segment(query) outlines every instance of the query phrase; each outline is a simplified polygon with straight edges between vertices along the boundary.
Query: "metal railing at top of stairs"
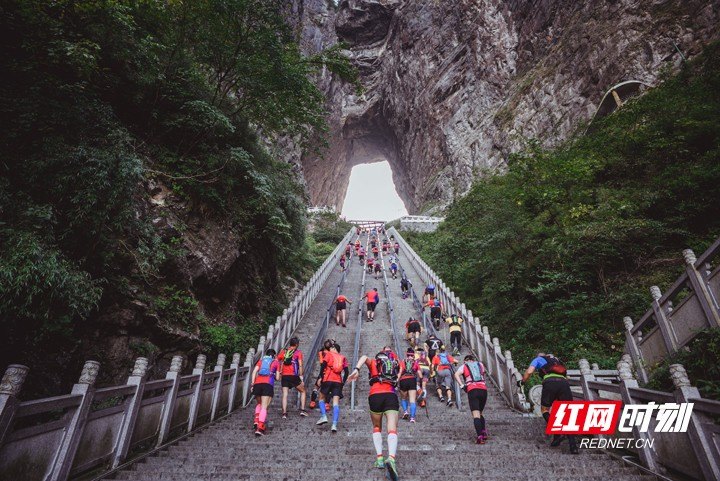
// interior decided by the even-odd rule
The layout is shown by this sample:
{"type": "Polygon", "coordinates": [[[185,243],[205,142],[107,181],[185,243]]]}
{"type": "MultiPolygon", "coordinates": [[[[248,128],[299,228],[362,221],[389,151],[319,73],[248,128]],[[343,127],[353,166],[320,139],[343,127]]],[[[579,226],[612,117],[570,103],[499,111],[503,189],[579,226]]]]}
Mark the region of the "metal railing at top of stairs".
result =
{"type": "Polygon", "coordinates": [[[352,235],[350,231],[296,296],[290,306],[260,340],[257,351],[251,348],[242,366],[240,353],[234,353],[229,369],[225,367],[226,354],[219,354],[214,369],[206,371],[206,355],[198,354],[192,374],[182,375],[185,356],[174,356],[164,379],[147,380],[148,358],[138,358],[130,375],[124,385],[96,389],[95,383],[101,364],[96,361],[86,361],[79,380],[69,394],[22,402],[17,398],[29,370],[25,365],[11,365],[7,369],[0,384],[0,479],[16,479],[17,473],[25,472],[29,458],[38,477],[48,481],[60,481],[105,466],[112,470],[122,465],[132,450],[151,450],[184,436],[234,410],[248,399],[251,368],[255,363],[257,354],[271,347],[276,349],[285,344],[323,285],[334,266],[340,250],[352,235]],[[92,449],[80,449],[90,444],[92,449]]]}
{"type": "MultiPolygon", "coordinates": [[[[427,333],[437,336],[439,338],[439,334],[436,330],[431,321],[428,321],[426,313],[422,303],[416,295],[414,287],[411,281],[410,291],[414,307],[416,308],[421,315],[424,328],[427,333]]],[[[454,377],[455,372],[455,368],[451,365],[451,377],[452,389],[455,395],[456,403],[456,408],[461,411],[462,408],[461,389],[454,377]]],[[[405,269],[403,268],[399,258],[396,260],[401,271],[401,279],[403,275],[410,280],[406,273],[405,269]]]]}

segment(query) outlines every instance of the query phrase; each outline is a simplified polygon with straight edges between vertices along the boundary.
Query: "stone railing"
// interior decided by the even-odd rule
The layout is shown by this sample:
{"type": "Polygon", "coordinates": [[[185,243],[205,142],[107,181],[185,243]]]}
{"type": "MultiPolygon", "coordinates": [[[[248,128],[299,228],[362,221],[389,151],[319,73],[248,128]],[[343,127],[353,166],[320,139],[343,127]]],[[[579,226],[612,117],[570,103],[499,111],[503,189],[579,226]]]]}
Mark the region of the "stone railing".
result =
{"type": "Polygon", "coordinates": [[[648,369],[660,362],[670,353],[674,353],[694,339],[700,330],[710,327],[720,327],[720,266],[717,261],[720,257],[720,238],[700,258],[696,258],[692,250],[682,251],[686,266],[686,271],[663,295],[657,285],[650,288],[653,299],[652,306],[638,322],[634,324],[629,316],[624,319],[626,330],[625,352],[630,355],[641,382],[648,383],[648,369]]]}
{"type": "Polygon", "coordinates": [[[462,302],[404,240],[397,230],[391,228],[392,233],[400,243],[422,281],[426,285],[431,283],[436,286],[436,295],[442,302],[446,312],[450,314],[455,313],[465,320],[462,325],[464,341],[484,364],[488,374],[506,399],[509,405],[517,409],[526,411],[530,408],[522,389],[518,389],[517,381],[521,379],[522,375],[515,366],[510,351],[502,351],[498,338],[491,338],[488,326],[481,326],[480,322],[462,302]]]}
{"type": "Polygon", "coordinates": [[[406,230],[420,232],[432,232],[436,230],[438,226],[444,219],[443,217],[417,216],[405,216],[400,218],[400,225],[401,229],[406,230]]]}
{"type": "Polygon", "coordinates": [[[256,350],[250,349],[242,366],[240,353],[234,354],[229,368],[225,367],[226,355],[220,354],[212,371],[206,372],[206,355],[199,354],[191,375],[181,375],[184,357],[174,356],[164,380],[146,380],[148,360],[139,357],[125,385],[95,389],[95,382],[100,366],[98,361],[87,361],[78,382],[68,394],[37,400],[20,402],[18,395],[29,370],[25,365],[8,366],[0,384],[0,479],[58,481],[93,470],[112,470],[121,465],[131,453],[150,451],[186,435],[198,427],[231,412],[249,398],[250,370],[265,349],[272,347],[277,350],[285,345],[337,262],[341,250],[351,238],[352,230],[343,240],[294,299],[290,306],[261,339],[256,350]]]}
{"type": "MultiPolygon", "coordinates": [[[[576,400],[598,401],[609,400],[622,401],[623,405],[648,405],[655,402],[655,406],[666,404],[678,411],[682,403],[693,403],[692,415],[687,419],[686,432],[655,432],[659,422],[655,412],[650,413],[651,419],[643,433],[636,425],[631,433],[617,432],[611,436],[599,436],[608,440],[631,437],[643,441],[628,448],[636,453],[642,464],[653,472],[664,474],[672,471],[695,479],[720,480],[720,451],[718,445],[720,426],[716,421],[720,415],[720,402],[702,398],[697,388],[692,386],[682,365],[676,364],[669,367],[675,388],[672,393],[663,392],[640,388],[632,369],[632,358],[625,353],[617,365],[617,371],[603,371],[591,366],[586,359],[579,360],[579,376],[569,379],[576,400]]],[[[530,389],[529,395],[534,405],[539,406],[542,387],[537,385],[530,389]]]]}

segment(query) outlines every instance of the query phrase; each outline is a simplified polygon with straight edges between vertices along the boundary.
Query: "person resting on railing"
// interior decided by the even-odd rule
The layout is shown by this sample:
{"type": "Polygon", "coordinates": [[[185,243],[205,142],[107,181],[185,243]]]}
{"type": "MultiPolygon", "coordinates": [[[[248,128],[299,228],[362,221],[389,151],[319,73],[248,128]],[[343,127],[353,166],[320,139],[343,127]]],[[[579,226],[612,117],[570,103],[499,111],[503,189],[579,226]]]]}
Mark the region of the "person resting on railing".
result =
{"type": "Polygon", "coordinates": [[[441,345],[440,352],[433,358],[432,362],[433,368],[436,374],[435,381],[438,396],[441,402],[445,402],[446,400],[445,396],[443,396],[443,390],[447,395],[447,406],[451,407],[454,403],[452,399],[452,373],[451,369],[452,365],[457,365],[458,361],[445,352],[445,347],[441,345]]]}
{"type": "Polygon", "coordinates": [[[274,381],[280,379],[280,363],[276,358],[277,352],[272,349],[267,349],[264,356],[258,361],[253,370],[251,376],[252,392],[256,399],[257,405],[255,410],[254,427],[256,436],[261,436],[265,434],[266,428],[267,409],[271,402],[274,395],[274,381]]]}
{"type": "MultiPolygon", "coordinates": [[[[529,377],[536,372],[542,377],[541,413],[547,424],[550,416],[550,412],[553,402],[557,400],[562,401],[573,401],[573,395],[567,377],[567,370],[563,362],[552,354],[546,354],[540,351],[537,356],[530,364],[523,376],[518,382],[518,387],[522,387],[529,377]]],[[[571,454],[579,454],[575,435],[567,435],[571,454]]],[[[550,445],[552,447],[557,447],[564,440],[565,436],[555,434],[550,445]]]]}
{"type": "Polygon", "coordinates": [[[455,372],[454,377],[456,381],[467,394],[468,398],[468,403],[472,416],[477,437],[476,444],[484,444],[488,439],[483,411],[486,404],[488,395],[485,380],[486,371],[484,365],[475,359],[474,355],[469,354],[464,357],[464,365],[455,372]]]}
{"type": "Polygon", "coordinates": [[[392,480],[397,481],[398,475],[395,458],[397,450],[398,440],[397,431],[399,404],[396,389],[400,367],[396,356],[387,346],[372,359],[365,355],[360,358],[355,368],[348,378],[349,382],[359,379],[359,371],[363,366],[367,366],[369,371],[370,393],[368,399],[371,420],[373,427],[372,439],[376,452],[376,458],[374,467],[387,470],[388,477],[392,480]],[[383,462],[382,424],[384,415],[387,421],[387,434],[388,456],[383,462]]]}

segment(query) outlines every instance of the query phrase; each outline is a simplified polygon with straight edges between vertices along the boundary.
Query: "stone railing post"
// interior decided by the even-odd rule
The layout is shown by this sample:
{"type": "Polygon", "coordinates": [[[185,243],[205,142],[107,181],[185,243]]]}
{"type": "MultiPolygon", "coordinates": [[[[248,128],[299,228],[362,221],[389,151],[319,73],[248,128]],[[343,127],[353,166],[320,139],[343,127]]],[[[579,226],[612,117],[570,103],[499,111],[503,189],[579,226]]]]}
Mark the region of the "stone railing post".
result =
{"type": "Polygon", "coordinates": [[[694,253],[690,248],[683,251],[683,255],[687,268],[687,273],[693,290],[698,299],[707,321],[709,327],[720,327],[720,315],[714,299],[710,292],[709,287],[702,275],[695,267],[697,260],[694,253]]]}
{"type": "Polygon", "coordinates": [[[192,374],[198,376],[198,380],[195,384],[191,400],[188,416],[188,425],[187,432],[192,431],[196,426],[200,407],[205,374],[206,360],[206,355],[200,353],[196,359],[196,363],[194,368],[192,374]]]}
{"type": "Polygon", "coordinates": [[[183,361],[183,356],[177,355],[172,358],[170,369],[166,375],[166,380],[173,380],[172,385],[165,391],[160,427],[155,447],[159,447],[163,445],[169,434],[176,402],[178,389],[179,389],[180,373],[182,369],[183,361]]]}
{"type": "Polygon", "coordinates": [[[626,315],[623,319],[625,330],[626,346],[632,359],[634,367],[639,377],[641,382],[646,383],[650,380],[645,369],[643,357],[638,345],[635,337],[631,332],[634,326],[632,319],[626,315]]]}
{"type": "Polygon", "coordinates": [[[78,383],[73,386],[71,394],[82,396],[82,400],[70,418],[65,430],[47,479],[49,481],[65,481],[68,477],[87,421],[95,391],[94,385],[99,371],[100,363],[96,361],[86,361],[78,383]]]}
{"type": "Polygon", "coordinates": [[[211,415],[210,420],[214,421],[217,416],[222,395],[224,366],[226,361],[226,355],[221,353],[218,356],[214,372],[218,372],[218,376],[214,387],[211,408],[211,415]]]}
{"type": "Polygon", "coordinates": [[[589,381],[595,381],[596,379],[590,367],[590,364],[587,359],[579,359],[579,365],[581,386],[583,391],[584,399],[590,401],[594,401],[595,397],[592,391],[589,387],[588,384],[589,381]]]}
{"type": "Polygon", "coordinates": [[[486,361],[486,365],[489,369],[491,374],[495,374],[495,367],[493,364],[493,349],[488,326],[483,326],[482,329],[483,334],[482,339],[483,345],[486,352],[487,357],[486,361]]]}
{"type": "Polygon", "coordinates": [[[148,359],[143,357],[137,357],[133,370],[127,381],[127,385],[132,385],[136,386],[136,390],[129,402],[127,403],[118,435],[117,442],[111,465],[112,469],[117,468],[125,459],[129,450],[133,432],[136,424],[140,407],[144,392],[145,379],[148,363],[148,359]]]}
{"type": "Polygon", "coordinates": [[[19,403],[19,401],[17,397],[30,369],[26,366],[17,364],[8,365],[0,383],[0,447],[9,430],[19,403]]]}
{"type": "Polygon", "coordinates": [[[513,382],[513,372],[515,371],[514,362],[512,358],[511,350],[505,350],[504,355],[505,360],[506,364],[506,375],[507,381],[505,389],[510,402],[513,402],[513,387],[517,387],[515,382],[513,382]]]}
{"type": "Polygon", "coordinates": [[[252,374],[254,367],[255,349],[250,349],[247,354],[244,366],[248,368],[247,376],[244,381],[243,388],[243,406],[247,406],[250,401],[250,394],[252,374]]]}
{"type": "MultiPolygon", "coordinates": [[[[688,421],[687,430],[688,437],[705,479],[720,479],[720,462],[717,449],[712,441],[712,435],[706,436],[704,432],[704,425],[712,426],[713,422],[702,414],[694,412],[688,421]]],[[[677,403],[692,403],[692,401],[702,399],[698,389],[691,385],[685,369],[681,364],[674,364],[669,367],[675,389],[674,394],[677,403]]]]}
{"type": "Polygon", "coordinates": [[[664,342],[669,353],[673,353],[677,351],[678,347],[678,343],[673,329],[668,319],[665,311],[659,302],[662,296],[660,289],[656,286],[652,286],[650,290],[653,298],[652,306],[658,326],[662,334],[664,342]]]}
{"type": "Polygon", "coordinates": [[[229,387],[228,400],[228,413],[233,411],[236,403],[237,393],[237,386],[239,378],[240,368],[240,361],[241,357],[239,353],[234,353],[230,367],[230,368],[234,370],[232,377],[232,383],[229,387]]]}
{"type": "MultiPolygon", "coordinates": [[[[631,404],[636,404],[629,389],[638,387],[638,383],[633,375],[629,356],[624,355],[617,364],[618,374],[620,381],[619,388],[622,400],[624,405],[631,404]]],[[[637,449],[640,458],[645,467],[653,471],[658,471],[658,467],[656,459],[656,454],[653,447],[649,447],[651,443],[648,433],[640,431],[638,426],[633,426],[632,431],[637,444],[639,439],[643,439],[642,446],[637,449]]]]}
{"type": "Polygon", "coordinates": [[[493,337],[492,341],[494,349],[494,361],[496,369],[495,370],[499,390],[503,391],[506,384],[506,380],[504,378],[506,374],[500,367],[500,359],[502,355],[498,337],[493,337]]]}

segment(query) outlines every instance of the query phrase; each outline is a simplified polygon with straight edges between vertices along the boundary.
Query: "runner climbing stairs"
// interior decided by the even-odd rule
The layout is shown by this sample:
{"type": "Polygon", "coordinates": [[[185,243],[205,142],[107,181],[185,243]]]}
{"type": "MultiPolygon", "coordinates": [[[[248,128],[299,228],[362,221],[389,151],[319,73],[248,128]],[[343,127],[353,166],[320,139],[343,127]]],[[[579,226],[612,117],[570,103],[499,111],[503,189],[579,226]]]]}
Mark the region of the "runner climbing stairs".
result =
{"type": "MultiPolygon", "coordinates": [[[[268,413],[269,429],[264,437],[256,437],[253,432],[254,403],[114,475],[114,479],[140,481],[239,480],[318,480],[322,479],[377,480],[386,478],[385,471],[371,467],[375,459],[367,401],[368,391],[367,370],[363,369],[356,385],[357,409],[350,410],[351,385],[345,386],[337,435],[330,432],[330,423],[317,427],[318,409],[310,411],[310,417],[301,417],[295,406],[295,394],[290,395],[288,420],[281,419],[281,388],[276,386],[274,399],[268,413]]],[[[567,442],[554,449],[549,447],[542,420],[525,416],[508,408],[494,387],[490,386],[487,406],[485,411],[489,440],[486,445],[474,445],[475,433],[465,399],[462,410],[446,406],[431,392],[426,409],[418,408],[416,424],[401,420],[398,427],[399,443],[397,462],[400,479],[424,481],[438,476],[458,481],[473,479],[578,481],[583,480],[652,480],[632,468],[624,466],[598,450],[581,450],[580,455],[569,455],[567,442]]],[[[363,308],[359,354],[373,355],[385,345],[392,345],[401,357],[408,346],[404,340],[404,323],[410,315],[419,316],[410,299],[402,300],[398,280],[388,279],[401,346],[393,346],[392,328],[382,281],[368,275],[361,293],[362,272],[357,257],[353,257],[342,292],[353,303],[347,309],[348,327],[336,326],[332,316],[326,337],[336,339],[352,367],[360,295],[377,286],[381,296],[374,322],[368,322],[363,308]]],[[[339,270],[330,276],[296,331],[305,359],[317,354],[307,351],[332,301],[341,276],[339,270]]],[[[401,251],[400,260],[416,289],[420,287],[419,278],[401,251]]]]}

